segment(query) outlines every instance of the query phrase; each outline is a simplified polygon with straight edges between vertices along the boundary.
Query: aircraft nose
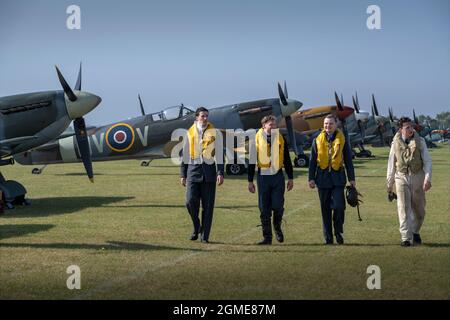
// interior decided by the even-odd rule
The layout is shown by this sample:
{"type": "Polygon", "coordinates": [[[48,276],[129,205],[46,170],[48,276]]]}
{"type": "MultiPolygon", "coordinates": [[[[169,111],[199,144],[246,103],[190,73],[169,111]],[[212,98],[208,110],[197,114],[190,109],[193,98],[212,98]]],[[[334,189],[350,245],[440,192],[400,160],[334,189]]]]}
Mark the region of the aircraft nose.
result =
{"type": "Polygon", "coordinates": [[[342,119],[346,119],[349,116],[354,112],[354,109],[349,107],[343,107],[343,110],[337,110],[338,118],[342,120],[342,119]]]}
{"type": "Polygon", "coordinates": [[[94,94],[86,92],[79,91],[75,91],[75,95],[77,96],[77,101],[71,101],[66,98],[66,106],[69,118],[73,120],[81,117],[88,113],[98,106],[101,103],[102,99],[98,96],[94,94]]]}
{"type": "Polygon", "coordinates": [[[281,104],[281,108],[282,114],[284,117],[288,116],[292,114],[301,108],[302,104],[303,106],[302,102],[296,100],[288,99],[287,100],[287,105],[285,105],[281,104]]]}
{"type": "Polygon", "coordinates": [[[368,112],[364,112],[360,111],[360,112],[355,114],[356,119],[363,122],[368,122],[369,118],[369,114],[368,112]]]}

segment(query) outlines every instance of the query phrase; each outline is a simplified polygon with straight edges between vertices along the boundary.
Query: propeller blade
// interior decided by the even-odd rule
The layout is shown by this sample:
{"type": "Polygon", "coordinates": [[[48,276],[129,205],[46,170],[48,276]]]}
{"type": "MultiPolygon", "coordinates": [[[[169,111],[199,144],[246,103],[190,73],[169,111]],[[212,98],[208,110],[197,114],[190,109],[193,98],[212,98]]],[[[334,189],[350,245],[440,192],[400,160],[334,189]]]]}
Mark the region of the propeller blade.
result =
{"type": "Polygon", "coordinates": [[[373,106],[375,113],[376,116],[379,116],[379,114],[377,106],[375,101],[374,94],[372,94],[372,98],[373,106]]]}
{"type": "Polygon", "coordinates": [[[360,110],[360,106],[358,97],[357,92],[356,90],[355,93],[356,103],[358,107],[358,110],[360,110]]]}
{"type": "Polygon", "coordinates": [[[288,98],[288,94],[286,81],[284,81],[284,94],[286,98],[287,100],[288,98]]]}
{"type": "Polygon", "coordinates": [[[292,119],[291,116],[286,116],[288,117],[285,117],[286,126],[288,133],[290,142],[293,149],[296,155],[300,154],[298,153],[296,139],[295,134],[292,123],[292,119]]]}
{"type": "Polygon", "coordinates": [[[391,122],[394,122],[393,113],[392,109],[389,107],[389,117],[391,122]]]}
{"type": "Polygon", "coordinates": [[[141,94],[138,94],[138,98],[140,103],[140,107],[142,116],[145,116],[146,115],[143,105],[140,95],[141,94]]]}
{"type": "Polygon", "coordinates": [[[73,102],[77,100],[77,98],[76,96],[61,73],[58,67],[56,66],[55,66],[60,83],[63,88],[63,89],[69,100],[73,102]]]}
{"type": "Polygon", "coordinates": [[[413,114],[414,122],[417,124],[419,124],[419,122],[416,116],[415,111],[413,108],[413,114]]]}
{"type": "Polygon", "coordinates": [[[391,122],[391,131],[394,136],[396,133],[396,127],[395,120],[393,115],[393,111],[390,107],[389,109],[389,113],[391,122]]]}
{"type": "Polygon", "coordinates": [[[341,100],[342,106],[344,106],[344,102],[343,95],[341,92],[341,100]]]}
{"type": "Polygon", "coordinates": [[[361,128],[361,121],[358,121],[357,124],[358,124],[359,134],[360,134],[362,139],[364,139],[365,134],[364,133],[363,128],[361,128]]]}
{"type": "Polygon", "coordinates": [[[384,139],[383,134],[381,130],[381,128],[379,125],[378,130],[378,131],[380,139],[381,146],[384,146],[384,139]]]}
{"type": "Polygon", "coordinates": [[[364,128],[363,128],[360,120],[358,120],[357,123],[360,134],[362,139],[364,140],[365,136],[365,132],[364,128]]]}
{"type": "Polygon", "coordinates": [[[82,160],[85,169],[90,181],[94,183],[94,177],[90,152],[85,122],[83,117],[74,119],[74,126],[78,147],[82,160]]]}
{"type": "Polygon", "coordinates": [[[354,96],[352,96],[353,105],[356,112],[359,113],[359,108],[356,101],[355,100],[354,96]]]}
{"type": "Polygon", "coordinates": [[[284,93],[281,87],[280,83],[278,83],[278,88],[280,101],[281,101],[284,106],[288,105],[288,103],[284,93]]]}
{"type": "Polygon", "coordinates": [[[80,65],[77,81],[74,89],[78,91],[81,91],[81,87],[82,73],[82,65],[80,61],[80,65]]]}
{"type": "Polygon", "coordinates": [[[338,95],[337,94],[335,90],[334,95],[335,93],[335,98],[338,110],[341,111],[343,111],[343,107],[340,100],[339,99],[338,95]]]}

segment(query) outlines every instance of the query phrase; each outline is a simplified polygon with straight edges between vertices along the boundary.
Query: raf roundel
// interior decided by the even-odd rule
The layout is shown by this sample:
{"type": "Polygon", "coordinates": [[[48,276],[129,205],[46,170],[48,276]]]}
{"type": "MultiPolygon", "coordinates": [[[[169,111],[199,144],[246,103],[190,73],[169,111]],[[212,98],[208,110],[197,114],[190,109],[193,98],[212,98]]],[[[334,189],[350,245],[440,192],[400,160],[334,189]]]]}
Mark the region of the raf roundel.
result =
{"type": "Polygon", "coordinates": [[[128,150],[133,146],[135,138],[134,129],[128,124],[124,123],[120,123],[114,125],[109,128],[106,134],[106,142],[109,147],[114,151],[119,152],[124,152],[128,150]]]}

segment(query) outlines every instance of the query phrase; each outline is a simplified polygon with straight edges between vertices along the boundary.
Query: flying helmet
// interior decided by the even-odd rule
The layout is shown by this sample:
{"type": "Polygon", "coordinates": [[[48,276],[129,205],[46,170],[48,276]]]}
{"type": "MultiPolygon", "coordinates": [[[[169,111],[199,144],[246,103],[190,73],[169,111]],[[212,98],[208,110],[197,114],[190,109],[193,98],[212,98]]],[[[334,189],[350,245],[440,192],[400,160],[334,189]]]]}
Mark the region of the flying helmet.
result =
{"type": "Polygon", "coordinates": [[[346,199],[348,204],[352,207],[357,207],[358,217],[359,221],[362,221],[359,210],[359,203],[360,203],[364,202],[359,198],[359,196],[363,197],[362,196],[357,190],[354,186],[348,185],[350,186],[346,186],[346,199]]]}

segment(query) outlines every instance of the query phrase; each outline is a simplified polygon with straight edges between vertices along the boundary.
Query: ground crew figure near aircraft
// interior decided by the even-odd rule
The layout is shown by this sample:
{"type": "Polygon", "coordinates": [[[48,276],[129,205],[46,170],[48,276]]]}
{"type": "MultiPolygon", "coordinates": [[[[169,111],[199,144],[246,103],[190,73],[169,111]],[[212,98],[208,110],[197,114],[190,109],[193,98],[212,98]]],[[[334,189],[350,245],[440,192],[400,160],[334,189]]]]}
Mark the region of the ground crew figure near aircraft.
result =
{"type": "Polygon", "coordinates": [[[317,184],[321,207],[323,226],[323,231],[326,244],[333,244],[333,234],[332,221],[337,244],[344,244],[343,232],[343,228],[345,213],[345,203],[344,190],[347,178],[345,172],[346,170],[349,182],[352,186],[356,186],[354,169],[352,161],[352,154],[350,146],[343,133],[337,127],[337,119],[332,115],[328,115],[324,120],[324,128],[317,138],[313,142],[311,150],[309,172],[309,188],[315,188],[317,184]]]}
{"type": "Polygon", "coordinates": [[[256,134],[255,140],[256,152],[256,164],[250,163],[248,169],[248,189],[251,193],[255,193],[255,186],[253,182],[256,166],[258,167],[257,179],[258,193],[258,202],[263,235],[264,239],[257,244],[262,245],[270,245],[272,242],[271,218],[273,210],[273,224],[277,241],[284,242],[284,237],[281,226],[284,209],[285,180],[282,168],[284,167],[288,177],[287,190],[290,191],[293,187],[293,170],[291,160],[289,154],[289,148],[284,138],[277,128],[277,123],[276,118],[272,115],[267,115],[261,121],[262,127],[256,134]]]}
{"type": "Polygon", "coordinates": [[[399,130],[394,137],[390,151],[387,170],[387,190],[390,195],[393,191],[393,187],[395,183],[397,195],[397,205],[401,237],[401,246],[405,247],[410,246],[412,240],[416,244],[421,244],[420,229],[423,223],[425,214],[425,192],[431,188],[432,161],[427,148],[425,140],[414,130],[414,124],[410,118],[402,117],[399,121],[399,130]]]}
{"type": "Polygon", "coordinates": [[[193,222],[193,232],[189,240],[197,240],[200,232],[202,242],[208,243],[212,224],[216,187],[216,183],[220,186],[224,180],[224,166],[223,161],[217,164],[217,168],[214,160],[215,152],[216,137],[215,130],[212,124],[208,122],[208,109],[201,107],[196,110],[196,120],[187,132],[187,139],[188,147],[183,155],[183,159],[180,170],[181,180],[181,184],[186,187],[186,206],[193,222]],[[199,218],[200,200],[202,204],[202,209],[201,222],[199,218]]]}

